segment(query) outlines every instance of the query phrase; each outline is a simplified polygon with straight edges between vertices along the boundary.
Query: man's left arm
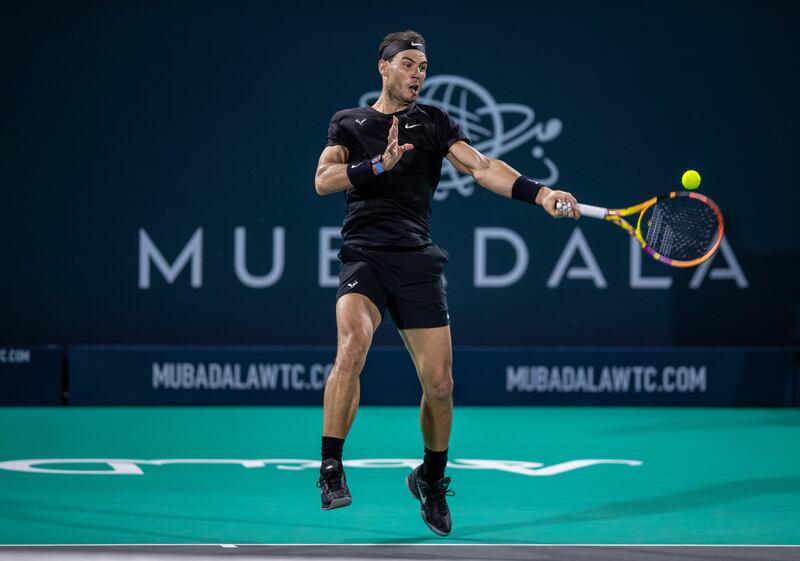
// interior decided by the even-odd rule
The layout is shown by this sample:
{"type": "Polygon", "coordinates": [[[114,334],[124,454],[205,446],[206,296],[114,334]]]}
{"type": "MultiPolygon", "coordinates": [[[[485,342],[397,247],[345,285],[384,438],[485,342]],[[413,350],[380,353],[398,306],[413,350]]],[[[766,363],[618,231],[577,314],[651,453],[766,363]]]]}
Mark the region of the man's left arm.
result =
{"type": "Polygon", "coordinates": [[[456,141],[450,148],[447,154],[447,158],[460,173],[470,175],[474,178],[479,185],[501,196],[526,200],[527,195],[536,191],[535,198],[526,201],[542,206],[547,213],[556,218],[571,217],[576,219],[580,217],[576,199],[568,192],[552,189],[546,186],[539,187],[537,183],[523,176],[503,161],[485,156],[464,141],[456,141]],[[558,201],[570,203],[572,210],[568,213],[556,210],[556,205],[558,201]]]}

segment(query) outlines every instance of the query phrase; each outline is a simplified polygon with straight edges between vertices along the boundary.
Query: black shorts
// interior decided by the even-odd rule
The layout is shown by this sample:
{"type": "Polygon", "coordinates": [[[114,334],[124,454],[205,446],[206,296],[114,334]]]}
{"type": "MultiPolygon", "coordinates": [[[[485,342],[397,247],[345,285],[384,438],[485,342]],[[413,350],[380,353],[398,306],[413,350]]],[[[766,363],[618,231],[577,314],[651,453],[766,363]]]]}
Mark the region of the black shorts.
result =
{"type": "Polygon", "coordinates": [[[398,249],[374,248],[344,244],[338,254],[341,261],[340,278],[337,299],[346,294],[357,293],[368,297],[377,307],[382,317],[387,307],[398,329],[431,328],[449,325],[448,305],[441,275],[448,260],[447,253],[434,244],[418,248],[398,249]]]}

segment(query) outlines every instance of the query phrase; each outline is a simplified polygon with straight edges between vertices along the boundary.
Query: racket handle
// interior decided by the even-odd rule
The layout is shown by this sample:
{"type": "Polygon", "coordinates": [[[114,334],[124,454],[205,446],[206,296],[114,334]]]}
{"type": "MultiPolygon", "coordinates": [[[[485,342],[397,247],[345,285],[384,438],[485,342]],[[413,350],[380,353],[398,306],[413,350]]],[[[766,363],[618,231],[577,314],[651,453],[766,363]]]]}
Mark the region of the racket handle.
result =
{"type": "Polygon", "coordinates": [[[578,203],[578,209],[582,216],[586,216],[592,218],[601,219],[605,219],[609,210],[606,208],[583,204],[578,203]]]}

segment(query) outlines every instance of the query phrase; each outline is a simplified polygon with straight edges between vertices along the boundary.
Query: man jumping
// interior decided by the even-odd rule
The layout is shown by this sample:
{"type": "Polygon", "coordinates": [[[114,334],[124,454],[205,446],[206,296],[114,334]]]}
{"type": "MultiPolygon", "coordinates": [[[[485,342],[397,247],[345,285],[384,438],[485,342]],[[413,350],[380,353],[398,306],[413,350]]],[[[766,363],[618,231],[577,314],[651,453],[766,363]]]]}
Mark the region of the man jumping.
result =
{"type": "Polygon", "coordinates": [[[428,70],[425,39],[418,33],[409,31],[388,34],[380,44],[377,68],[382,80],[381,94],[372,106],[341,110],[333,116],[328,131],[328,141],[320,157],[315,176],[315,189],[320,196],[345,191],[346,211],[342,229],[341,267],[336,309],[338,343],[335,363],[325,387],[320,486],[323,510],[349,506],[352,501],[342,465],[342,448],[357,411],[360,391],[359,378],[374,334],[387,308],[411,356],[422,387],[420,420],[425,460],[406,478],[410,492],[420,501],[423,520],[436,535],[445,536],[451,532],[451,518],[446,499],[451,479],[445,475],[452,418],[452,347],[447,303],[441,276],[448,259],[447,253],[432,243],[430,235],[431,201],[440,179],[442,160],[445,156],[460,173],[472,176],[479,185],[499,195],[542,206],[550,216],[579,218],[576,199],[569,193],[550,189],[521,174],[502,161],[485,156],[473,148],[457,122],[435,106],[416,103],[428,70]]]}

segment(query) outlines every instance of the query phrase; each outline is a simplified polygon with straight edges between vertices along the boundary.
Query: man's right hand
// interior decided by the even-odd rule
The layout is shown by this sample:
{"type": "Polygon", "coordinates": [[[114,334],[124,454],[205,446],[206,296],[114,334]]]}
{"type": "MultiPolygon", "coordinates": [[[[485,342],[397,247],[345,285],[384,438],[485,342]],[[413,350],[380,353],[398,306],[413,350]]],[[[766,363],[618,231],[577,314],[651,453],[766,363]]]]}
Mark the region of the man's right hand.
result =
{"type": "Polygon", "coordinates": [[[415,147],[411,144],[398,145],[398,139],[399,121],[397,117],[393,115],[392,120],[392,124],[389,131],[387,147],[383,155],[381,164],[386,172],[394,167],[404,154],[415,147]]]}
{"type": "Polygon", "coordinates": [[[541,205],[548,214],[555,218],[562,218],[569,217],[577,220],[581,217],[577,201],[571,193],[559,190],[554,190],[547,187],[542,187],[537,195],[536,204],[541,205]],[[565,211],[559,208],[557,203],[569,203],[569,210],[565,211]]]}

